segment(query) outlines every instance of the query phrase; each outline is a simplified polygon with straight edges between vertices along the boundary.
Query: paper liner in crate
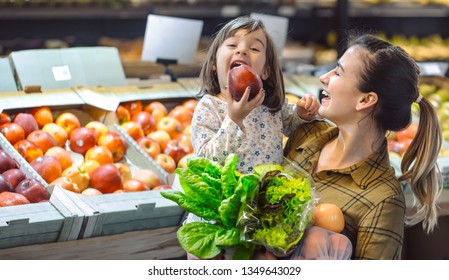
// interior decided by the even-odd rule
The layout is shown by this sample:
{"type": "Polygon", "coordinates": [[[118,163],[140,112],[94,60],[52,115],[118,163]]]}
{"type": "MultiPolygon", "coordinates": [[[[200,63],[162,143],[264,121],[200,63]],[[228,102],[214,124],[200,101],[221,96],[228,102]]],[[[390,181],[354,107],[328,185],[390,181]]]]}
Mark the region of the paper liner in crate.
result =
{"type": "MultiPolygon", "coordinates": [[[[138,230],[151,229],[178,225],[184,212],[179,206],[174,203],[162,198],[158,191],[149,190],[149,191],[109,194],[105,194],[90,197],[74,193],[69,194],[72,199],[84,210],[87,217],[88,218],[83,232],[80,238],[109,235],[138,230]]],[[[160,177],[162,184],[171,184],[171,179],[168,175],[127,133],[122,130],[118,124],[108,125],[108,130],[119,133],[121,137],[125,140],[127,147],[125,158],[122,161],[126,163],[130,168],[132,174],[139,168],[147,168],[152,170],[160,177]]]]}
{"type": "MultiPolygon", "coordinates": [[[[49,201],[43,202],[11,206],[0,207],[0,248],[7,248],[28,245],[78,239],[82,226],[84,217],[82,213],[61,188],[57,187],[48,187],[47,189],[50,195],[49,201]]],[[[4,136],[0,132],[0,147],[10,155],[16,162],[19,167],[25,174],[27,178],[35,178],[41,182],[44,186],[48,186],[42,179],[17,152],[4,136]]]]}
{"type": "Polygon", "coordinates": [[[265,165],[256,167],[254,174],[241,174],[235,170],[238,158],[235,154],[230,154],[222,165],[214,161],[204,158],[189,158],[186,168],[179,168],[175,171],[179,176],[179,180],[183,191],[164,192],[160,194],[170,200],[174,201],[185,210],[203,219],[205,222],[192,222],[184,224],[178,231],[177,236],[182,247],[188,252],[200,258],[212,258],[222,253],[223,249],[232,248],[233,254],[232,259],[251,259],[255,248],[264,247],[279,256],[283,256],[292,252],[300,240],[311,219],[311,211],[313,207],[313,183],[308,174],[292,163],[286,160],[283,165],[265,165]]]}

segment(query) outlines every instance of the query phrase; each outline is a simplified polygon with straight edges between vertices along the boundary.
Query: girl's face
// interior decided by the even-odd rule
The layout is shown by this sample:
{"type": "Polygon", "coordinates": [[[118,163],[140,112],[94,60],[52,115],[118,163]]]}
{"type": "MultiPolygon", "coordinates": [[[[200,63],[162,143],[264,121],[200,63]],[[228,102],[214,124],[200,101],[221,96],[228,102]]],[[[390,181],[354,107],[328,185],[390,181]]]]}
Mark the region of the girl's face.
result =
{"type": "Polygon", "coordinates": [[[267,69],[265,68],[267,39],[265,33],[260,29],[250,33],[246,30],[240,28],[233,36],[226,39],[218,49],[216,55],[216,69],[221,91],[223,92],[228,83],[228,76],[231,68],[239,64],[245,64],[253,68],[254,71],[263,79],[267,79],[267,69]]]}
{"type": "Polygon", "coordinates": [[[366,52],[365,50],[357,46],[353,46],[347,50],[337,63],[337,67],[320,77],[320,81],[323,86],[323,93],[324,97],[321,102],[322,104],[319,110],[319,114],[337,124],[341,124],[347,122],[353,122],[355,119],[355,115],[357,112],[357,105],[361,99],[365,94],[358,90],[357,86],[359,78],[363,65],[361,52],[366,52]]]}

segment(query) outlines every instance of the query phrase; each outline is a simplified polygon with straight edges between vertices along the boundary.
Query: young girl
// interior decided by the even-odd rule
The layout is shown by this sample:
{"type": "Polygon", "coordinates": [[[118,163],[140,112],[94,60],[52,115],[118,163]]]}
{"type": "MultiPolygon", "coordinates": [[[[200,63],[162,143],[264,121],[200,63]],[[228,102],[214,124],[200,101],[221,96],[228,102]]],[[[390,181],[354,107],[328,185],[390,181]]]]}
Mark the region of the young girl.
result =
{"type": "Polygon", "coordinates": [[[309,95],[302,98],[296,105],[288,103],[285,96],[282,71],[279,63],[275,45],[261,21],[244,16],[234,19],[225,25],[217,34],[209,50],[200,74],[201,90],[198,96],[202,98],[197,105],[193,116],[191,130],[193,147],[196,155],[209,158],[222,163],[229,153],[234,153],[238,155],[237,171],[244,173],[251,173],[254,166],[267,163],[280,164],[283,160],[283,135],[289,136],[291,132],[299,125],[315,118],[320,105],[318,99],[309,95]],[[251,67],[261,78],[263,82],[263,87],[253,99],[248,100],[250,88],[247,88],[240,102],[233,100],[228,88],[228,76],[231,69],[241,64],[245,64],[251,67]]]}
{"type": "MultiPolygon", "coordinates": [[[[279,164],[283,163],[283,135],[288,136],[298,125],[314,119],[320,106],[318,99],[310,95],[306,95],[296,105],[286,102],[282,70],[279,63],[275,46],[262,21],[245,16],[237,18],[227,23],[217,34],[209,50],[200,74],[201,90],[198,96],[200,99],[194,111],[191,128],[192,142],[196,156],[209,158],[223,164],[225,159],[231,152],[238,155],[237,171],[250,174],[255,166],[268,163],[279,164]],[[228,76],[231,69],[241,64],[245,64],[251,67],[261,78],[263,82],[263,87],[253,99],[249,100],[250,87],[247,87],[240,101],[234,101],[228,88],[228,76]]],[[[186,223],[203,220],[189,213],[186,223]]],[[[196,258],[188,254],[189,259],[196,258]]]]}

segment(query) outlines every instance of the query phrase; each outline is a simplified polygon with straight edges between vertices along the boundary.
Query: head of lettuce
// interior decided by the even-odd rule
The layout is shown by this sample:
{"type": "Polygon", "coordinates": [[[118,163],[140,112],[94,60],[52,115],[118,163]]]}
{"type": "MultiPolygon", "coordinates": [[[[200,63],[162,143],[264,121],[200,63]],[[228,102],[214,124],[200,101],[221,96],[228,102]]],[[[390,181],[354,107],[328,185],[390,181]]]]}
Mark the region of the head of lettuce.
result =
{"type": "Polygon", "coordinates": [[[256,166],[253,174],[241,174],[235,170],[238,158],[235,154],[229,154],[223,165],[203,157],[190,158],[187,164],[187,168],[179,168],[174,171],[178,174],[182,191],[171,191],[161,192],[162,196],[173,201],[186,211],[211,222],[193,222],[185,224],[178,229],[177,236],[179,241],[184,250],[200,258],[212,258],[221,253],[223,248],[234,247],[233,259],[251,259],[255,249],[262,246],[279,256],[284,256],[292,252],[301,239],[304,231],[311,219],[311,209],[313,205],[313,192],[312,181],[308,175],[290,162],[286,161],[285,165],[275,165],[271,164],[256,166]]]}

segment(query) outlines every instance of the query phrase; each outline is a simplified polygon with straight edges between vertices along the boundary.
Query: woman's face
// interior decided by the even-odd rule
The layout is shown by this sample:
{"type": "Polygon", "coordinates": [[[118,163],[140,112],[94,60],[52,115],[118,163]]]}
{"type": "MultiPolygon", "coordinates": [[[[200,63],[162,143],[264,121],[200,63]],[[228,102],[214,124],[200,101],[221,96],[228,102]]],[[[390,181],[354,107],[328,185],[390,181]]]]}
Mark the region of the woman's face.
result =
{"type": "Polygon", "coordinates": [[[242,29],[236,32],[232,37],[227,38],[219,48],[218,48],[216,56],[216,69],[220,86],[222,92],[227,85],[229,72],[232,67],[241,64],[245,64],[253,68],[256,73],[260,75],[262,79],[266,78],[265,68],[266,58],[266,51],[267,41],[265,33],[260,29],[250,33],[246,30],[242,29]]]}
{"type": "Polygon", "coordinates": [[[353,122],[355,118],[357,104],[359,100],[364,94],[357,89],[357,85],[359,80],[359,76],[363,66],[361,52],[365,52],[367,51],[357,46],[353,46],[347,50],[337,63],[337,67],[320,77],[320,81],[323,86],[323,93],[324,97],[321,102],[322,104],[319,110],[319,114],[337,124],[341,124],[348,121],[353,122]]]}

